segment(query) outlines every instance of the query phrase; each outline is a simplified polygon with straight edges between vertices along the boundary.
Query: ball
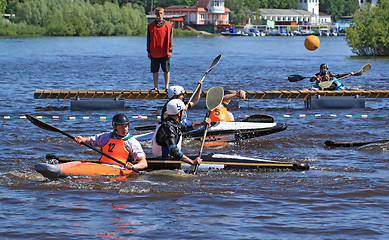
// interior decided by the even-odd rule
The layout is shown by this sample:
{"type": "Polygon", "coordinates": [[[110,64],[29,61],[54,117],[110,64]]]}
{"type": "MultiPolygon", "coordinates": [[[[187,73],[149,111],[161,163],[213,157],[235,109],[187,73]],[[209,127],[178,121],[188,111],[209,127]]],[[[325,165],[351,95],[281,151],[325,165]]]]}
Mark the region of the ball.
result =
{"type": "Polygon", "coordinates": [[[304,44],[306,48],[307,49],[311,51],[312,51],[316,50],[319,46],[320,45],[320,41],[318,37],[314,35],[310,35],[305,39],[304,44]]]}

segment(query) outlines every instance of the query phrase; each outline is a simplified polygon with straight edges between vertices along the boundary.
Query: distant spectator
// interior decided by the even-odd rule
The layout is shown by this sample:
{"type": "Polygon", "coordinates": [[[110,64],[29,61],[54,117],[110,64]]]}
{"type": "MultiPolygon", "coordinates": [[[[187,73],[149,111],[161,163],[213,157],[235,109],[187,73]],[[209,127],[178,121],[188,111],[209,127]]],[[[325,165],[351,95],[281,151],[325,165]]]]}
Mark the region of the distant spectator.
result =
{"type": "Polygon", "coordinates": [[[151,72],[153,73],[154,87],[152,90],[158,90],[158,80],[159,76],[158,72],[160,67],[161,67],[164,73],[165,87],[166,92],[169,86],[170,76],[170,59],[172,55],[173,47],[173,37],[172,24],[168,21],[163,20],[164,13],[164,9],[158,6],[155,10],[156,20],[148,25],[147,36],[147,47],[148,57],[151,61],[151,72]]]}

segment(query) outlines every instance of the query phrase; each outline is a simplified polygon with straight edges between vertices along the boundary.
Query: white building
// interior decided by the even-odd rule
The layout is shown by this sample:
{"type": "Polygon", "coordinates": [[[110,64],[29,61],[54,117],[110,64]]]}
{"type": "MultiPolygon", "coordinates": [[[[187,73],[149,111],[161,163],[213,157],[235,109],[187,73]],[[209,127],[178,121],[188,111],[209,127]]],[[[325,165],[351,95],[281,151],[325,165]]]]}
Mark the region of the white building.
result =
{"type": "Polygon", "coordinates": [[[261,14],[261,18],[265,20],[271,20],[276,22],[295,22],[295,24],[300,25],[308,25],[306,24],[316,25],[318,22],[318,16],[306,10],[300,9],[260,9],[261,14]]]}
{"type": "Polygon", "coordinates": [[[378,1],[379,0],[358,0],[359,2],[359,6],[361,7],[366,6],[367,3],[372,4],[370,5],[376,6],[378,1]]]}

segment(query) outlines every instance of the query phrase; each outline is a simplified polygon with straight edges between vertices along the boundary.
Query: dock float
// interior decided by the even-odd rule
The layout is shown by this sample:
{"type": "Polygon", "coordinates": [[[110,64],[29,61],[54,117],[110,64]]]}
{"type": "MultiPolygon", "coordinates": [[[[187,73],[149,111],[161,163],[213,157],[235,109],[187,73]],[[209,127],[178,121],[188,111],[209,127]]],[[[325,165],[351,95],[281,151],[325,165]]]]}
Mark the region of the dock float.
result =
{"type": "MultiPolygon", "coordinates": [[[[153,91],[145,90],[82,90],[38,89],[34,93],[34,99],[109,99],[168,99],[167,92],[164,90],[153,91]]],[[[320,90],[316,91],[298,90],[274,90],[256,91],[248,90],[246,91],[248,99],[274,99],[287,98],[306,99],[318,96],[334,96],[338,97],[347,96],[355,96],[367,98],[389,98],[389,90],[356,90],[334,91],[328,91],[320,90]]],[[[207,92],[206,90],[201,92],[201,98],[205,98],[207,92]]],[[[193,93],[193,91],[186,91],[186,97],[190,97],[193,93]]],[[[233,93],[237,91],[231,90],[229,92],[233,93]]]]}

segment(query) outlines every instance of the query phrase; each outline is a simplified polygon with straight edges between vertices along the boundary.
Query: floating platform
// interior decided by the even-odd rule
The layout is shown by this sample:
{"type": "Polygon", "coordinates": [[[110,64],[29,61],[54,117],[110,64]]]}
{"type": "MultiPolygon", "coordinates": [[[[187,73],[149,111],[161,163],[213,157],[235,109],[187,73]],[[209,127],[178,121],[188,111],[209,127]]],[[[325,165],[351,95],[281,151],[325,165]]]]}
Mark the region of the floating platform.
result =
{"type": "MultiPolygon", "coordinates": [[[[168,98],[166,90],[153,91],[143,90],[72,90],[50,89],[37,89],[34,93],[34,99],[71,99],[94,98],[132,99],[166,99],[168,98]]],[[[320,90],[316,91],[298,90],[276,90],[258,91],[246,90],[249,99],[268,99],[291,98],[300,98],[304,99],[317,96],[356,96],[368,98],[389,98],[389,90],[356,90],[334,91],[328,91],[320,90]]],[[[206,90],[201,92],[201,97],[205,99],[207,91],[206,90]]],[[[186,97],[190,97],[193,93],[193,91],[186,91],[186,97]]],[[[229,90],[233,93],[237,91],[229,90]]]]}
{"type": "MultiPolygon", "coordinates": [[[[71,110],[123,110],[124,108],[125,99],[168,99],[168,93],[164,90],[151,91],[147,90],[72,90],[50,89],[37,89],[34,94],[34,99],[71,99],[71,110]]],[[[320,90],[316,91],[302,90],[277,90],[257,91],[247,90],[247,99],[278,99],[287,98],[304,99],[306,107],[310,109],[316,109],[325,108],[323,109],[338,108],[344,109],[349,108],[365,108],[365,98],[389,98],[389,90],[356,90],[334,91],[328,91],[320,90]]],[[[201,92],[200,98],[206,98],[207,90],[201,92]]],[[[186,97],[189,98],[193,93],[193,91],[186,91],[186,97]]],[[[231,93],[237,92],[234,90],[230,90],[231,93]]]]}

